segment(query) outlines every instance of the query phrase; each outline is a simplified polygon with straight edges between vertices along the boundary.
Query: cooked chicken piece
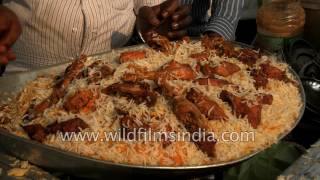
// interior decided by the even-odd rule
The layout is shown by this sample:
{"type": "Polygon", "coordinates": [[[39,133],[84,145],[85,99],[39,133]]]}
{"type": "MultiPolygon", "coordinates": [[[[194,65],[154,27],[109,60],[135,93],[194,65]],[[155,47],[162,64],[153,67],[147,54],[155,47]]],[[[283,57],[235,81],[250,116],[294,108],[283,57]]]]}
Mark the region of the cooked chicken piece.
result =
{"type": "Polygon", "coordinates": [[[146,58],[146,52],[142,50],[138,50],[136,51],[130,51],[124,52],[120,54],[120,63],[132,62],[133,61],[142,59],[146,58]]]}
{"type": "Polygon", "coordinates": [[[261,54],[251,49],[244,48],[239,51],[239,54],[237,58],[243,63],[247,65],[252,67],[257,61],[261,56],[261,54]]]}
{"type": "Polygon", "coordinates": [[[72,62],[72,64],[68,67],[67,67],[62,80],[61,83],[58,83],[56,88],[59,88],[66,89],[71,82],[81,73],[87,59],[88,58],[84,55],[80,55],[82,56],[78,59],[72,62]]]}
{"type": "Polygon", "coordinates": [[[202,42],[202,46],[203,46],[208,50],[215,50],[217,55],[220,56],[233,57],[237,57],[239,53],[240,52],[235,51],[235,49],[231,41],[226,41],[220,36],[210,37],[206,35],[204,36],[203,36],[201,40],[202,42]]]}
{"type": "Polygon", "coordinates": [[[223,56],[231,58],[233,57],[237,57],[239,52],[235,51],[234,44],[233,46],[232,42],[228,41],[224,41],[216,50],[216,54],[219,56],[223,56]]]}
{"type": "Polygon", "coordinates": [[[207,129],[208,125],[207,126],[207,121],[201,116],[201,112],[200,111],[193,103],[188,100],[184,98],[176,98],[178,99],[174,99],[173,106],[174,109],[173,110],[179,121],[181,121],[184,125],[186,129],[190,132],[195,132],[199,130],[200,129],[207,129]]]}
{"type": "Polygon", "coordinates": [[[183,94],[182,89],[182,87],[177,86],[173,86],[169,84],[167,80],[163,79],[165,80],[159,81],[158,80],[158,85],[159,85],[161,89],[163,94],[168,97],[173,98],[180,96],[183,94]]]}
{"type": "Polygon", "coordinates": [[[196,78],[196,74],[190,66],[186,64],[182,64],[175,61],[171,61],[163,66],[160,70],[156,71],[148,71],[145,69],[137,66],[133,66],[129,67],[135,71],[135,73],[126,73],[122,76],[122,80],[126,82],[138,82],[144,80],[144,79],[149,80],[153,80],[157,81],[166,79],[167,80],[179,79],[180,80],[192,80],[196,78]]]}
{"type": "Polygon", "coordinates": [[[187,94],[187,99],[191,102],[195,104],[200,111],[200,112],[206,116],[208,120],[226,120],[227,118],[227,117],[224,111],[215,101],[210,99],[204,95],[200,92],[192,88],[187,94]]]}
{"type": "Polygon", "coordinates": [[[215,67],[211,67],[209,64],[205,64],[202,68],[202,72],[206,75],[211,76],[217,75],[225,77],[227,77],[234,74],[235,73],[239,72],[241,70],[239,66],[235,65],[235,64],[224,61],[225,62],[221,62],[221,64],[215,67]]]}
{"type": "Polygon", "coordinates": [[[46,130],[42,125],[38,124],[36,124],[32,125],[22,126],[22,127],[26,133],[27,133],[30,138],[39,142],[43,142],[46,139],[47,135],[46,130]]]}
{"type": "Polygon", "coordinates": [[[190,57],[198,61],[204,61],[208,60],[209,56],[209,53],[205,51],[202,52],[193,54],[190,55],[190,57]]]}
{"type": "Polygon", "coordinates": [[[102,92],[109,95],[118,93],[123,96],[125,96],[132,99],[137,103],[139,104],[143,102],[146,102],[146,105],[150,107],[151,106],[152,106],[156,103],[157,97],[157,96],[155,92],[151,90],[149,85],[145,83],[136,84],[132,83],[116,83],[102,90],[102,92]]]}
{"type": "Polygon", "coordinates": [[[203,140],[195,142],[201,151],[205,153],[210,157],[215,157],[215,149],[216,141],[209,141],[208,142],[207,137],[202,138],[205,140],[203,142],[203,140]]]}
{"type": "Polygon", "coordinates": [[[87,89],[82,89],[84,90],[79,90],[75,93],[66,99],[63,105],[64,109],[69,112],[73,113],[77,113],[82,112],[87,113],[95,110],[95,105],[94,103],[97,98],[98,98],[98,95],[92,92],[91,90],[87,89]]]}
{"type": "Polygon", "coordinates": [[[103,64],[103,61],[101,60],[97,60],[93,62],[93,63],[88,66],[88,68],[92,68],[90,69],[98,67],[102,64],[103,64]]]}
{"type": "Polygon", "coordinates": [[[249,104],[248,100],[245,99],[234,95],[231,93],[227,91],[223,90],[220,95],[220,97],[223,101],[228,103],[231,107],[234,114],[235,113],[237,118],[242,117],[240,118],[247,116],[248,120],[248,121],[253,128],[257,128],[261,121],[261,114],[262,106],[261,104],[253,105],[249,105],[249,104]]]}
{"type": "Polygon", "coordinates": [[[49,99],[45,99],[45,100],[38,104],[37,105],[31,104],[28,109],[24,116],[24,120],[27,121],[32,120],[38,117],[48,108],[52,105],[51,100],[49,99]]]}
{"type": "Polygon", "coordinates": [[[223,87],[223,86],[231,84],[231,83],[228,82],[228,81],[220,79],[214,78],[198,78],[200,79],[196,79],[194,82],[199,84],[200,85],[206,85],[218,87],[223,87]]]}
{"type": "Polygon", "coordinates": [[[195,79],[197,75],[196,74],[193,70],[190,65],[186,64],[182,64],[177,62],[173,60],[167,64],[164,65],[160,71],[159,69],[158,73],[162,75],[159,76],[166,77],[166,79],[171,79],[188,80],[193,80],[195,79]]]}
{"type": "Polygon", "coordinates": [[[269,94],[260,94],[259,96],[258,94],[257,101],[259,104],[271,105],[273,101],[273,96],[269,94]]]}
{"type": "Polygon", "coordinates": [[[254,85],[256,89],[257,89],[261,88],[259,87],[266,88],[267,84],[268,84],[268,80],[266,76],[262,73],[261,72],[261,71],[254,69],[253,69],[250,74],[253,77],[254,81],[254,85]]]}
{"type": "Polygon", "coordinates": [[[54,85],[52,93],[47,99],[43,100],[40,104],[34,105],[32,104],[27,111],[24,120],[30,121],[41,115],[46,109],[51,107],[54,103],[55,104],[63,97],[68,86],[73,80],[77,78],[82,71],[82,70],[87,59],[87,57],[83,55],[80,55],[82,56],[78,59],[72,62],[73,63],[69,66],[68,66],[64,74],[63,79],[54,85]]]}
{"type": "Polygon", "coordinates": [[[241,70],[240,67],[235,64],[227,62],[220,62],[222,63],[218,66],[214,68],[217,75],[219,75],[225,77],[229,76],[235,73],[240,71],[241,70]]]}
{"type": "Polygon", "coordinates": [[[202,46],[206,49],[209,50],[213,50],[215,49],[224,42],[224,39],[223,38],[218,36],[214,37],[209,37],[208,35],[204,35],[201,39],[202,46]]]}
{"type": "Polygon", "coordinates": [[[126,139],[127,140],[134,140],[134,136],[139,134],[132,134],[134,133],[138,133],[140,128],[140,130],[141,132],[146,131],[149,129],[148,125],[147,125],[139,120],[135,119],[137,118],[132,116],[126,115],[121,118],[120,117],[120,122],[121,130],[120,128],[122,138],[126,139]],[[124,134],[124,138],[123,136],[124,134]]]}
{"type": "Polygon", "coordinates": [[[254,69],[251,71],[251,75],[255,81],[255,86],[257,89],[261,87],[265,88],[268,82],[268,78],[286,82],[287,83],[291,83],[295,85],[297,83],[286,76],[286,72],[274,66],[273,66],[269,63],[263,63],[265,64],[260,64],[260,69],[254,69]]]}
{"type": "MultiPolygon", "coordinates": [[[[199,128],[202,131],[207,129],[208,127],[207,121],[201,116],[201,113],[197,107],[192,103],[186,99],[184,98],[179,98],[174,100],[173,104],[174,110],[175,115],[177,116],[178,120],[182,122],[187,130],[188,131],[192,134],[196,132],[199,132],[199,128]]],[[[213,157],[215,153],[215,146],[216,142],[214,141],[207,141],[207,137],[202,137],[201,136],[200,141],[194,141],[194,143],[198,146],[200,150],[204,152],[209,156],[213,157]],[[204,141],[202,140],[205,139],[204,141]]]]}
{"type": "Polygon", "coordinates": [[[139,66],[133,65],[129,65],[128,68],[135,71],[133,72],[135,73],[126,73],[122,76],[122,80],[126,82],[138,82],[144,80],[156,80],[157,78],[157,72],[155,71],[149,71],[145,68],[143,68],[139,66]]]}
{"type": "Polygon", "coordinates": [[[269,63],[264,63],[266,64],[260,64],[260,66],[261,70],[260,68],[261,73],[263,73],[267,78],[274,79],[282,81],[286,81],[287,79],[285,71],[283,71],[278,68],[273,66],[269,63]]]}
{"type": "Polygon", "coordinates": [[[241,118],[247,115],[247,110],[248,106],[245,100],[240,97],[236,96],[231,93],[227,91],[223,90],[220,94],[220,99],[227,103],[231,106],[233,113],[235,113],[237,118],[241,117],[241,118]]]}
{"type": "Polygon", "coordinates": [[[67,132],[79,132],[84,129],[89,128],[88,124],[83,121],[82,119],[78,118],[75,118],[59,123],[56,122],[48,126],[47,127],[47,132],[51,133],[52,134],[56,134],[58,132],[66,133],[67,132]]]}
{"type": "Polygon", "coordinates": [[[150,38],[147,38],[147,44],[152,48],[156,50],[158,50],[166,54],[171,54],[173,50],[173,46],[167,37],[160,35],[156,32],[152,32],[151,34],[152,34],[150,38]]]}
{"type": "Polygon", "coordinates": [[[113,75],[114,71],[112,68],[107,65],[102,65],[93,75],[89,76],[89,83],[96,83],[103,79],[112,75],[113,75]]]}
{"type": "Polygon", "coordinates": [[[248,106],[247,113],[247,117],[249,122],[252,127],[256,129],[260,123],[261,121],[261,117],[262,105],[259,104],[259,105],[248,106]]]}

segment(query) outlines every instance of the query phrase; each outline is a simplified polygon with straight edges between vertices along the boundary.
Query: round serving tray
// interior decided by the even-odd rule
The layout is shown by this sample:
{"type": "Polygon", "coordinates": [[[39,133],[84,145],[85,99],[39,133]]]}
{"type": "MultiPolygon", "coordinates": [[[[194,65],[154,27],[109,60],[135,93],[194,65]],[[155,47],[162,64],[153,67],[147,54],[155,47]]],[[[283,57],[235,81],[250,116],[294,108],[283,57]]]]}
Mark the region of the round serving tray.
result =
{"type": "MultiPolygon", "coordinates": [[[[26,160],[40,167],[53,171],[63,172],[69,174],[81,177],[98,178],[121,178],[146,177],[150,176],[155,177],[183,177],[190,178],[211,174],[223,167],[235,164],[247,159],[269,147],[267,147],[240,158],[229,161],[199,166],[180,166],[176,167],[156,166],[151,166],[135,165],[116,163],[94,159],[46,145],[27,139],[16,136],[3,129],[0,129],[0,149],[23,160],[26,160]]],[[[5,101],[8,96],[13,96],[21,90],[27,82],[31,81],[39,75],[55,72],[63,72],[69,63],[62,64],[35,70],[34,71],[21,73],[0,78],[0,100],[5,101]]],[[[279,136],[278,140],[282,139],[294,129],[302,117],[305,109],[305,93],[301,82],[298,75],[290,68],[290,72],[292,73],[299,84],[299,88],[303,105],[300,110],[299,115],[295,122],[290,129],[279,136]]],[[[146,48],[146,45],[138,45],[114,50],[109,52],[91,56],[89,57],[96,59],[107,59],[114,60],[122,51],[141,49],[146,48]]],[[[247,48],[251,48],[250,46],[238,43],[234,43],[238,46],[247,48]]],[[[269,55],[271,54],[267,52],[262,52],[269,55]]]]}

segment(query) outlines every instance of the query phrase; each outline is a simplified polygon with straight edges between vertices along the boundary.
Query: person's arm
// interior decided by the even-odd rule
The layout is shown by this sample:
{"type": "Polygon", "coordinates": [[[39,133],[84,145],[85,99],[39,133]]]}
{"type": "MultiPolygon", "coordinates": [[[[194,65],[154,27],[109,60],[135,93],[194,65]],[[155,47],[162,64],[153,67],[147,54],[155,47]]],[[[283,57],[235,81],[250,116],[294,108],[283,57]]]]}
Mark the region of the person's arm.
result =
{"type": "Polygon", "coordinates": [[[15,59],[15,55],[12,50],[11,48],[12,46],[19,37],[22,31],[22,29],[19,21],[18,18],[15,13],[8,8],[0,4],[0,64],[6,64],[10,61],[15,59]]]}
{"type": "Polygon", "coordinates": [[[216,33],[222,36],[226,39],[230,40],[234,40],[235,38],[235,33],[237,26],[239,20],[241,15],[242,9],[244,5],[244,0],[216,0],[214,1],[213,2],[212,11],[212,15],[209,21],[204,30],[204,32],[209,33],[216,33]]]}

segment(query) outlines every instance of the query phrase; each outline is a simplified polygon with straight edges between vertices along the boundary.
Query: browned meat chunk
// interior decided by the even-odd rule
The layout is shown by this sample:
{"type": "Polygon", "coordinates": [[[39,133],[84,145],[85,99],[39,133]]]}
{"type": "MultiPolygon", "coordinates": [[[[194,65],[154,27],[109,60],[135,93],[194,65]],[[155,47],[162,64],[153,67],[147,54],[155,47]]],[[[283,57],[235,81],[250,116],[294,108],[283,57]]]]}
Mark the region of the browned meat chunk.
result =
{"type": "Polygon", "coordinates": [[[191,102],[189,100],[182,98],[178,98],[180,99],[175,99],[173,103],[174,105],[174,110],[173,110],[179,121],[181,121],[189,132],[195,132],[199,130],[200,129],[207,129],[207,124],[206,120],[202,118],[200,110],[191,102]]]}
{"type": "Polygon", "coordinates": [[[177,86],[173,86],[169,84],[166,80],[159,82],[159,87],[160,85],[162,89],[161,89],[164,95],[168,97],[173,98],[181,95],[182,87],[177,86]]]}
{"type": "Polygon", "coordinates": [[[152,106],[156,103],[157,97],[156,93],[151,90],[149,85],[145,83],[136,84],[132,83],[116,83],[102,90],[102,92],[109,95],[118,93],[123,96],[125,96],[132,99],[137,103],[139,104],[145,101],[148,106],[152,106]]]}
{"type": "Polygon", "coordinates": [[[47,135],[46,130],[42,125],[38,124],[33,124],[35,125],[30,125],[24,126],[22,127],[26,133],[27,133],[30,138],[39,142],[43,142],[46,138],[47,135]]]}
{"type": "Polygon", "coordinates": [[[218,75],[225,77],[229,76],[235,73],[240,71],[241,70],[240,67],[232,63],[226,62],[222,62],[219,66],[215,67],[215,73],[218,75]]]}
{"type": "Polygon", "coordinates": [[[101,80],[112,75],[113,75],[114,71],[112,68],[107,65],[105,65],[101,66],[90,78],[89,76],[89,83],[96,83],[101,80]]]}
{"type": "Polygon", "coordinates": [[[196,74],[193,70],[190,65],[186,64],[182,64],[175,61],[172,61],[167,64],[163,66],[161,70],[159,71],[160,75],[161,76],[166,78],[167,79],[171,79],[188,80],[193,80],[195,79],[197,75],[196,74]]]}
{"type": "MultiPolygon", "coordinates": [[[[201,113],[197,107],[192,103],[186,99],[182,98],[178,98],[180,99],[175,99],[173,103],[174,107],[174,112],[179,121],[181,121],[184,125],[188,132],[192,134],[196,132],[199,132],[199,128],[201,131],[206,130],[208,126],[206,120],[202,118],[201,113]]],[[[209,156],[213,157],[215,153],[215,141],[210,142],[209,140],[208,142],[206,137],[204,137],[205,141],[203,141],[203,136],[202,138],[200,137],[201,141],[192,141],[196,144],[200,150],[204,152],[209,156]]]]}
{"type": "Polygon", "coordinates": [[[133,61],[146,58],[146,52],[144,51],[138,50],[140,51],[132,51],[124,52],[120,54],[120,63],[132,62],[133,61]]]}
{"type": "Polygon", "coordinates": [[[247,108],[248,108],[246,103],[245,100],[240,97],[236,96],[231,93],[227,91],[223,90],[220,95],[220,99],[228,103],[231,107],[234,114],[235,112],[237,118],[238,117],[243,117],[247,115],[247,108]]]}
{"type": "Polygon", "coordinates": [[[245,64],[249,66],[253,66],[261,56],[261,54],[251,49],[250,49],[245,48],[240,50],[240,53],[238,57],[239,61],[240,61],[245,64]]]}
{"type": "Polygon", "coordinates": [[[140,128],[140,131],[145,131],[149,128],[148,125],[145,124],[139,120],[136,119],[136,117],[128,116],[130,115],[126,115],[120,119],[120,123],[121,129],[120,129],[122,137],[124,135],[126,137],[123,137],[122,138],[130,140],[133,140],[134,136],[138,134],[133,134],[138,132],[140,128]],[[137,122],[138,120],[138,124],[137,122]]]}
{"type": "Polygon", "coordinates": [[[257,101],[260,105],[261,104],[271,105],[273,101],[273,96],[269,94],[261,94],[257,97],[257,101]]]}
{"type": "Polygon", "coordinates": [[[152,48],[156,50],[158,50],[166,54],[171,54],[173,50],[173,46],[167,37],[160,35],[157,32],[153,31],[152,32],[148,32],[146,35],[146,41],[148,45],[152,48]]]}
{"type": "Polygon", "coordinates": [[[235,51],[234,44],[233,46],[232,42],[228,41],[224,41],[217,49],[216,52],[218,56],[222,56],[231,57],[229,58],[233,57],[237,57],[238,53],[239,52],[235,51]]]}
{"type": "Polygon", "coordinates": [[[255,86],[257,89],[261,87],[265,88],[268,82],[268,79],[273,79],[286,82],[287,83],[291,83],[295,85],[297,83],[290,79],[286,76],[286,72],[274,66],[273,66],[269,63],[263,63],[265,64],[260,64],[260,69],[254,69],[251,71],[251,75],[255,81],[255,86]]]}
{"type": "Polygon", "coordinates": [[[84,66],[84,64],[87,59],[87,57],[83,55],[80,55],[82,56],[78,59],[72,62],[72,64],[66,68],[66,70],[64,74],[64,76],[61,82],[57,84],[56,88],[59,88],[66,89],[71,82],[81,73],[84,66]]]}
{"type": "Polygon", "coordinates": [[[67,132],[76,132],[76,133],[87,128],[89,128],[88,124],[83,121],[83,120],[79,118],[76,118],[72,119],[59,123],[56,122],[48,126],[47,127],[47,131],[50,133],[54,134],[58,132],[66,133],[67,132]]]}
{"type": "Polygon", "coordinates": [[[200,78],[194,81],[200,85],[206,85],[218,87],[222,87],[226,85],[229,85],[230,83],[228,81],[220,79],[214,78],[200,78]]]}
{"type": "Polygon", "coordinates": [[[135,73],[126,73],[122,76],[122,80],[126,82],[138,82],[144,80],[156,80],[157,78],[157,72],[155,71],[149,71],[145,68],[144,68],[137,66],[133,65],[129,65],[128,68],[135,71],[133,72],[135,73]]]}
{"type": "Polygon", "coordinates": [[[227,118],[223,109],[214,101],[210,99],[201,93],[194,89],[191,89],[188,93],[187,95],[187,99],[193,103],[195,104],[202,114],[204,114],[208,119],[209,120],[226,120],[227,118]]]}
{"type": "Polygon", "coordinates": [[[220,66],[212,67],[208,64],[204,65],[202,69],[202,71],[204,74],[213,77],[211,76],[217,75],[225,77],[227,77],[235,73],[240,71],[242,69],[236,65],[232,63],[227,62],[223,61],[225,62],[221,62],[220,66]]]}
{"type": "Polygon", "coordinates": [[[243,98],[236,96],[231,93],[227,91],[223,90],[220,95],[220,97],[223,101],[228,103],[231,107],[234,114],[235,112],[237,118],[238,117],[243,117],[247,116],[248,120],[248,121],[253,128],[257,128],[261,121],[261,114],[262,106],[261,104],[255,105],[249,105],[247,100],[243,98]]]}
{"type": "Polygon", "coordinates": [[[249,122],[252,127],[256,129],[260,123],[261,121],[261,115],[262,105],[254,105],[250,107],[248,107],[247,112],[247,117],[249,122]]]}
{"type": "Polygon", "coordinates": [[[283,81],[287,80],[286,73],[278,68],[273,66],[268,63],[264,64],[262,64],[260,65],[261,71],[267,78],[274,79],[278,80],[283,81]]]}
{"type": "Polygon", "coordinates": [[[102,60],[98,60],[96,61],[95,61],[90,65],[87,67],[92,69],[93,68],[95,68],[99,66],[103,63],[102,60]]]}
{"type": "Polygon", "coordinates": [[[203,36],[201,40],[202,42],[202,46],[210,50],[215,50],[217,55],[220,56],[233,57],[237,57],[239,53],[240,52],[235,51],[235,49],[232,43],[233,42],[226,41],[220,36],[211,37],[207,36],[203,36]]]}
{"type": "Polygon", "coordinates": [[[67,99],[64,103],[64,105],[63,105],[66,111],[74,113],[84,112],[86,113],[95,110],[95,106],[94,103],[97,98],[97,95],[92,92],[92,91],[88,89],[83,89],[85,90],[79,90],[73,95],[67,98],[67,99]]]}
{"type": "Polygon", "coordinates": [[[154,81],[161,80],[171,80],[175,79],[184,80],[192,80],[196,78],[196,74],[190,66],[191,65],[183,64],[179,63],[175,61],[171,61],[163,66],[160,70],[156,71],[148,71],[145,69],[140,67],[134,66],[128,67],[131,68],[136,72],[134,73],[125,73],[122,78],[123,81],[128,82],[138,82],[144,80],[144,79],[149,80],[156,80],[154,81]]]}
{"type": "Polygon", "coordinates": [[[53,87],[53,91],[49,98],[46,99],[39,104],[37,105],[31,105],[28,110],[26,115],[25,116],[24,120],[28,120],[29,121],[34,119],[39,116],[48,108],[55,104],[64,96],[66,88],[67,88],[69,84],[81,74],[84,66],[85,61],[88,60],[86,56],[82,55],[78,60],[73,61],[71,65],[67,67],[66,71],[65,71],[63,79],[54,85],[56,86],[53,87]]]}
{"type": "Polygon", "coordinates": [[[51,134],[56,134],[58,132],[62,132],[62,128],[61,124],[56,121],[56,122],[53,123],[47,126],[46,131],[51,134]]]}
{"type": "Polygon", "coordinates": [[[209,56],[209,53],[208,53],[204,51],[204,52],[197,53],[193,54],[190,55],[190,57],[198,61],[204,61],[208,60],[209,56]]]}
{"type": "Polygon", "coordinates": [[[207,137],[202,138],[205,140],[203,142],[203,140],[195,142],[199,148],[199,149],[205,153],[210,157],[214,157],[215,155],[215,149],[216,141],[209,141],[208,142],[207,137]]]}
{"type": "Polygon", "coordinates": [[[203,47],[209,50],[213,50],[220,46],[224,41],[224,39],[223,38],[218,36],[216,37],[210,37],[206,35],[201,38],[201,42],[203,47]]]}
{"type": "Polygon", "coordinates": [[[31,120],[36,118],[40,116],[45,110],[51,106],[51,102],[50,99],[45,99],[45,100],[38,104],[37,105],[31,104],[25,115],[24,120],[31,120]]]}
{"type": "Polygon", "coordinates": [[[265,75],[259,71],[255,69],[251,71],[250,75],[253,77],[254,81],[254,85],[256,89],[257,89],[261,88],[259,87],[266,88],[268,81],[267,77],[265,77],[265,75]]]}

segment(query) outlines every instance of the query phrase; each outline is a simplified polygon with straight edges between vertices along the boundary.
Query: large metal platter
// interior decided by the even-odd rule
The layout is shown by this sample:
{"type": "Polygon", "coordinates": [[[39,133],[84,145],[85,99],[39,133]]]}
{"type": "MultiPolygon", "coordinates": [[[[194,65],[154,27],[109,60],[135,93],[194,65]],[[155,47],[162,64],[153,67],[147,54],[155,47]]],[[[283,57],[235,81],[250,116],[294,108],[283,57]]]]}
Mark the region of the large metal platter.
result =
{"type": "MultiPolygon", "coordinates": [[[[230,161],[207,165],[197,166],[170,167],[156,166],[147,166],[122,164],[99,160],[86,157],[77,154],[41,144],[35,141],[30,140],[13,135],[2,129],[0,129],[0,148],[6,152],[19,158],[30,162],[51,171],[57,171],[82,177],[99,178],[110,178],[114,177],[119,178],[145,177],[152,176],[153,178],[158,177],[185,177],[190,178],[203,175],[211,174],[223,167],[238,163],[255,155],[264,149],[259,150],[241,158],[230,161]]],[[[21,73],[0,78],[0,101],[6,101],[7,97],[12,96],[19,92],[27,82],[31,81],[39,75],[55,72],[63,72],[69,63],[62,64],[36,70],[29,72],[21,73]]],[[[140,45],[114,50],[106,53],[90,56],[95,59],[108,59],[112,61],[116,58],[119,53],[126,50],[141,49],[147,47],[144,45],[140,45]]],[[[299,89],[301,93],[301,97],[303,104],[298,117],[290,130],[282,134],[279,138],[279,141],[288,134],[299,122],[304,112],[305,106],[305,93],[301,82],[298,75],[291,69],[289,69],[299,83],[299,89]]],[[[250,47],[243,44],[235,43],[237,46],[246,47],[250,47]]]]}

